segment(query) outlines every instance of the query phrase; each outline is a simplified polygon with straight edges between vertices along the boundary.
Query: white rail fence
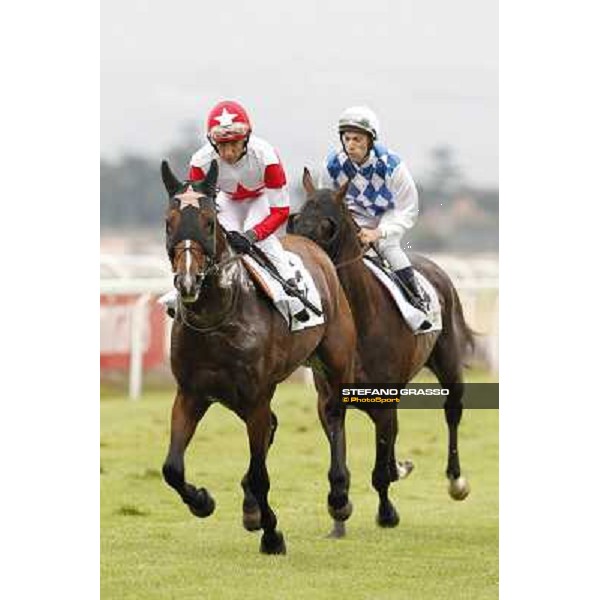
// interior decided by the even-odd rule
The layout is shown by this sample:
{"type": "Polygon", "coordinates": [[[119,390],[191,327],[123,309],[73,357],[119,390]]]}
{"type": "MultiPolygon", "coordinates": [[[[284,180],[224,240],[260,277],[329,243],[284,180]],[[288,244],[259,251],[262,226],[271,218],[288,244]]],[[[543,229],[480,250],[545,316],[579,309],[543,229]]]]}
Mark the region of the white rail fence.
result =
{"type": "MultiPolygon", "coordinates": [[[[168,262],[158,256],[123,256],[102,254],[100,259],[101,281],[100,285],[101,305],[100,315],[101,335],[101,370],[128,369],[129,397],[135,399],[141,396],[144,370],[159,361],[164,365],[168,360],[168,353],[170,333],[170,318],[157,318],[156,298],[172,287],[172,276],[168,262]]],[[[491,370],[498,372],[498,262],[495,256],[456,256],[439,254],[430,258],[448,272],[460,294],[467,320],[475,329],[483,334],[483,345],[479,348],[491,370]]]]}

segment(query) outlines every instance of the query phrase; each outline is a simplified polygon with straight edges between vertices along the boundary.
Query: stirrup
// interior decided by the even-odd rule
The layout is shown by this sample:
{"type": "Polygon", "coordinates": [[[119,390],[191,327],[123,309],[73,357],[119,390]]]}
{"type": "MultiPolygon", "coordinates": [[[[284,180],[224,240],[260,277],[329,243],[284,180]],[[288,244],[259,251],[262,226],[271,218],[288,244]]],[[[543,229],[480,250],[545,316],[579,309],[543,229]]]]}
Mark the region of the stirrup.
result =
{"type": "Polygon", "coordinates": [[[427,315],[429,313],[431,306],[431,299],[418,280],[415,275],[413,282],[413,286],[410,286],[412,294],[411,302],[413,306],[422,312],[427,315]]]}
{"type": "Polygon", "coordinates": [[[406,285],[404,289],[406,297],[408,301],[413,307],[426,315],[428,314],[430,307],[428,302],[415,290],[410,286],[406,285]]]}
{"type": "Polygon", "coordinates": [[[427,316],[429,314],[430,306],[422,297],[413,297],[411,300],[411,304],[418,310],[427,316]]]}
{"type": "Polygon", "coordinates": [[[425,309],[425,314],[428,314],[431,308],[431,298],[427,292],[421,285],[418,281],[417,283],[420,292],[419,296],[423,303],[426,310],[425,309]]]}
{"type": "Polygon", "coordinates": [[[427,293],[423,288],[418,280],[416,278],[412,281],[414,282],[414,287],[410,285],[411,296],[410,301],[413,306],[422,312],[426,315],[429,314],[431,307],[431,299],[427,293]]]}

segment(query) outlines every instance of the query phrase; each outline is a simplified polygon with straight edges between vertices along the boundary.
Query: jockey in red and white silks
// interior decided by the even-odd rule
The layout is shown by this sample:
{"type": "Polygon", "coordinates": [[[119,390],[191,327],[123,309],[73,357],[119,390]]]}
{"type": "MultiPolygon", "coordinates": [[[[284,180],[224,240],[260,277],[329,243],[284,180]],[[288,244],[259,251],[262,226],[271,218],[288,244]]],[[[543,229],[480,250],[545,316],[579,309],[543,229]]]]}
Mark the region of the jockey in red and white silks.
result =
{"type": "Polygon", "coordinates": [[[338,189],[348,181],[349,185],[345,200],[357,223],[361,228],[359,235],[364,244],[373,242],[411,293],[411,302],[420,310],[427,312],[427,300],[415,276],[410,260],[401,246],[401,240],[407,230],[414,226],[418,213],[418,193],[412,177],[405,163],[393,152],[377,141],[380,128],[378,118],[372,110],[366,107],[350,107],[343,112],[338,123],[341,148],[330,153],[320,174],[319,187],[338,189]]]}
{"type": "MultiPolygon", "coordinates": [[[[269,143],[253,134],[250,120],[244,108],[235,101],[219,102],[210,112],[207,121],[207,132],[208,142],[191,157],[188,179],[193,181],[202,180],[208,171],[212,160],[217,160],[219,168],[217,187],[219,191],[216,199],[219,221],[226,230],[240,233],[232,244],[236,250],[243,250],[246,243],[256,243],[273,263],[283,278],[293,286],[295,282],[295,273],[277,236],[278,232],[287,221],[290,209],[288,188],[284,168],[276,151],[269,143]]],[[[305,320],[310,317],[299,299],[290,296],[290,306],[292,314],[297,320],[305,320]]]]}

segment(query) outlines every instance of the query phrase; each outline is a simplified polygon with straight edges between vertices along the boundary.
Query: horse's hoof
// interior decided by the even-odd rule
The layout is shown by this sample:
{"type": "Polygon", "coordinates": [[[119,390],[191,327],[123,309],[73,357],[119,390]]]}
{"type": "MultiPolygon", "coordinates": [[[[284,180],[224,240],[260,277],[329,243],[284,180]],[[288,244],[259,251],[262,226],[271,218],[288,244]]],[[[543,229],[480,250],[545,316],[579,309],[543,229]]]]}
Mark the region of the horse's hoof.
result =
{"type": "Polygon", "coordinates": [[[400,517],[393,504],[389,503],[388,507],[378,509],[377,518],[377,523],[380,527],[387,528],[392,528],[397,526],[400,521],[400,517]]]}
{"type": "Polygon", "coordinates": [[[205,518],[211,515],[215,509],[215,502],[209,493],[205,488],[201,488],[196,491],[195,499],[187,505],[191,513],[200,518],[205,518]]]}
{"type": "Polygon", "coordinates": [[[470,492],[470,486],[466,478],[460,475],[457,479],[449,479],[448,492],[451,497],[455,500],[460,501],[466,499],[470,492]]]}
{"type": "Polygon", "coordinates": [[[275,555],[286,555],[286,547],[283,535],[280,531],[275,531],[269,534],[264,533],[261,539],[260,550],[261,553],[275,555]]]}
{"type": "Polygon", "coordinates": [[[352,514],[353,508],[351,501],[348,499],[347,503],[343,507],[339,508],[335,508],[328,504],[328,510],[331,517],[336,521],[344,521],[348,519],[352,514]]]}
{"type": "Polygon", "coordinates": [[[257,507],[256,509],[247,511],[245,509],[243,512],[243,524],[244,528],[248,531],[256,531],[261,529],[261,510],[257,507]]]}
{"type": "Polygon", "coordinates": [[[334,521],[332,530],[326,537],[329,539],[340,539],[346,536],[346,532],[345,521],[334,521]]]}
{"type": "Polygon", "coordinates": [[[399,461],[397,464],[398,475],[399,479],[406,479],[411,474],[414,469],[414,463],[409,459],[403,461],[399,461]]]}

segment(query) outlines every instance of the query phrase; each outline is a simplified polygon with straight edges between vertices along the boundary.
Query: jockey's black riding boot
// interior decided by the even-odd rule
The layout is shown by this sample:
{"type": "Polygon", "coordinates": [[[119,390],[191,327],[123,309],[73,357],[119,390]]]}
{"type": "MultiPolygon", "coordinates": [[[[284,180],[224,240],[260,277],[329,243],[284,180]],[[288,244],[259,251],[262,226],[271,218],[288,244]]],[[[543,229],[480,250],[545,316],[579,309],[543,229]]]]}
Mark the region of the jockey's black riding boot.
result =
{"type": "Polygon", "coordinates": [[[408,289],[409,293],[409,300],[412,305],[423,313],[427,314],[429,310],[430,297],[422,288],[415,276],[412,266],[411,266],[395,271],[395,273],[408,289]]]}
{"type": "MultiPolygon", "coordinates": [[[[306,322],[311,318],[306,308],[302,308],[301,310],[293,315],[293,318],[300,322],[306,322]]],[[[291,278],[287,280],[286,279],[286,283],[300,293],[302,293],[298,287],[296,279],[291,278]]]]}

